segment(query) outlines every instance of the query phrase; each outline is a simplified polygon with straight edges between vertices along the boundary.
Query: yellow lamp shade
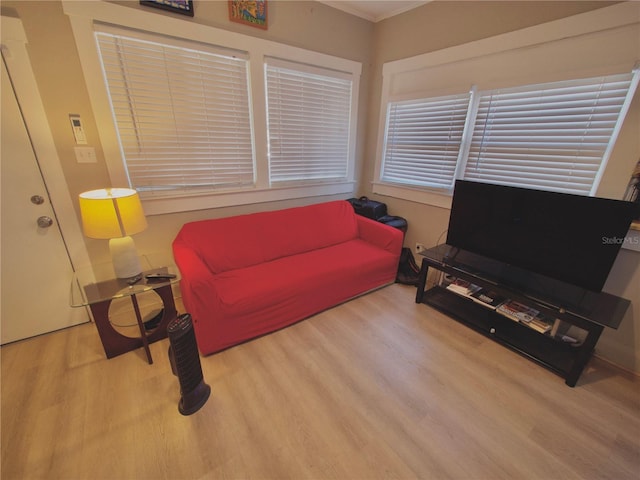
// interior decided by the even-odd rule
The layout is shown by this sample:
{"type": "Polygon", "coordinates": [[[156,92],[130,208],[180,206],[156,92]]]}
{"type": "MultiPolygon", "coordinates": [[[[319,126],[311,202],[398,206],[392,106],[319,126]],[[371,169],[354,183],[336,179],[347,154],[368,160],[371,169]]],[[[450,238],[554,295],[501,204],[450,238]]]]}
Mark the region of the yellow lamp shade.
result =
{"type": "Polygon", "coordinates": [[[136,234],[146,229],[147,223],[138,194],[135,190],[126,188],[108,188],[85,192],[79,195],[79,200],[84,233],[88,238],[103,239],[111,239],[136,234]]]}

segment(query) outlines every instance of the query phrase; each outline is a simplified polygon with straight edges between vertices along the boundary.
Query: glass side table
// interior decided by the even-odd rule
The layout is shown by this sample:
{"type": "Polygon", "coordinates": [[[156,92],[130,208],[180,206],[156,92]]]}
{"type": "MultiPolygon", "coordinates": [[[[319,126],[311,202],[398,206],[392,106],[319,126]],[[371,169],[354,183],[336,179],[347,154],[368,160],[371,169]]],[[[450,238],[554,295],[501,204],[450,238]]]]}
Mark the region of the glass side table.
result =
{"type": "Polygon", "coordinates": [[[159,255],[142,255],[140,259],[143,271],[140,279],[134,283],[128,279],[119,279],[115,277],[111,263],[99,264],[77,269],[72,280],[69,304],[73,307],[89,307],[91,311],[106,355],[109,359],[144,346],[149,365],[153,363],[149,347],[150,344],[167,337],[166,328],[169,322],[178,316],[173,296],[172,285],[178,283],[180,279],[179,271],[170,257],[159,255]],[[109,310],[113,301],[122,298],[131,300],[140,337],[130,337],[122,334],[115,328],[110,319],[109,310]],[[152,319],[144,322],[137,296],[147,292],[155,292],[161,300],[163,309],[152,319]],[[164,279],[146,279],[148,274],[173,274],[176,278],[164,279]]]}

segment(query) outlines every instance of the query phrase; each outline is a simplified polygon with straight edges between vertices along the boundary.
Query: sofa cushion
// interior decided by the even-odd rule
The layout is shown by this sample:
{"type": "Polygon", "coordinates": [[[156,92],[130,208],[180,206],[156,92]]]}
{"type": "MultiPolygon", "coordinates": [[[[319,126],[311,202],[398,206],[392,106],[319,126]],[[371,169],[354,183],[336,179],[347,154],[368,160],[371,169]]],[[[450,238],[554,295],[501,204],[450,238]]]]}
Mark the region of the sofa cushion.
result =
{"type": "Polygon", "coordinates": [[[278,305],[287,304],[289,299],[308,293],[317,297],[318,305],[327,305],[327,298],[342,301],[380,285],[393,281],[393,277],[379,272],[395,272],[397,257],[362,240],[356,239],[350,241],[300,254],[281,258],[273,261],[227,272],[216,276],[213,282],[218,299],[220,315],[231,314],[237,316],[261,311],[268,305],[278,305]]]}
{"type": "Polygon", "coordinates": [[[337,244],[357,237],[358,233],[357,221],[353,209],[349,203],[343,200],[314,205],[224,218],[193,222],[184,225],[179,235],[180,241],[192,248],[205,263],[212,273],[216,274],[263,263],[287,256],[337,244]]]}
{"type": "Polygon", "coordinates": [[[326,203],[269,212],[265,212],[260,215],[260,223],[259,242],[263,250],[266,261],[305,252],[355,239],[358,235],[358,229],[355,212],[349,203],[345,201],[335,201],[326,203]]]}

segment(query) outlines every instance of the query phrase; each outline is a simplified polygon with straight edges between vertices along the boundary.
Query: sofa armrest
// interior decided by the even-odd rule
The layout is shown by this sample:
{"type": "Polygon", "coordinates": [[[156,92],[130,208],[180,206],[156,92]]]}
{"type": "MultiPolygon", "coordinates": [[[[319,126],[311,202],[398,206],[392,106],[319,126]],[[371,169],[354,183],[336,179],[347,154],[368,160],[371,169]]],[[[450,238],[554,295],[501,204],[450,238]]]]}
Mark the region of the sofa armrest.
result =
{"type": "Polygon", "coordinates": [[[395,255],[400,255],[402,247],[404,236],[403,232],[395,228],[373,220],[356,214],[359,236],[363,240],[373,244],[395,255]]]}
{"type": "Polygon", "coordinates": [[[212,286],[212,281],[214,276],[206,265],[195,251],[188,246],[184,244],[179,240],[175,240],[172,245],[174,258],[176,264],[181,274],[180,286],[184,305],[192,316],[195,322],[200,318],[204,318],[202,314],[206,313],[197,310],[203,305],[202,298],[210,300],[215,296],[215,292],[212,286]]]}
{"type": "Polygon", "coordinates": [[[175,263],[179,269],[183,279],[194,280],[198,278],[205,279],[212,275],[208,268],[194,250],[178,241],[175,241],[172,246],[175,263]]]}

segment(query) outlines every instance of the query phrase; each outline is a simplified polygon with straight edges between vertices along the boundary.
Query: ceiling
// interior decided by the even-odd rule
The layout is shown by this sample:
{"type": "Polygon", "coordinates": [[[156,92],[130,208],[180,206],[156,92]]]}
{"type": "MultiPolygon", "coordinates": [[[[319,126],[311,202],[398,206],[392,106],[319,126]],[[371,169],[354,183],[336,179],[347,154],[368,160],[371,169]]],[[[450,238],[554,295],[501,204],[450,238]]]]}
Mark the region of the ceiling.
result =
{"type": "Polygon", "coordinates": [[[379,0],[332,0],[317,0],[322,3],[373,22],[377,22],[390,17],[397,15],[427,3],[429,1],[415,1],[393,0],[389,1],[379,0]]]}

